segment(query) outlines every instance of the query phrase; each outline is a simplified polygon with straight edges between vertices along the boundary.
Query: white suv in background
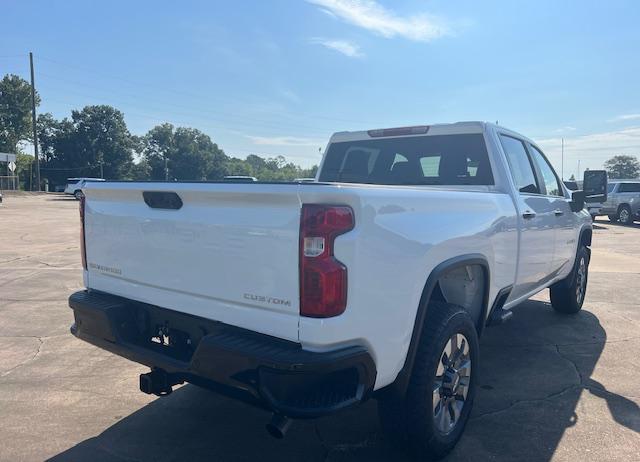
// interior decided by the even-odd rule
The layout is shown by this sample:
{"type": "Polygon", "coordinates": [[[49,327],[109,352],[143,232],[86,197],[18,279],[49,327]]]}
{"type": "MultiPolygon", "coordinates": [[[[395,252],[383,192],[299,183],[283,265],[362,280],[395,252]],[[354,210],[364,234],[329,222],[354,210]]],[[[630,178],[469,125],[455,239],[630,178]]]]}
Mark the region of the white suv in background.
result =
{"type": "Polygon", "coordinates": [[[73,195],[78,199],[82,196],[82,189],[87,182],[102,182],[106,180],[99,178],[68,178],[66,186],[63,193],[73,195]]]}

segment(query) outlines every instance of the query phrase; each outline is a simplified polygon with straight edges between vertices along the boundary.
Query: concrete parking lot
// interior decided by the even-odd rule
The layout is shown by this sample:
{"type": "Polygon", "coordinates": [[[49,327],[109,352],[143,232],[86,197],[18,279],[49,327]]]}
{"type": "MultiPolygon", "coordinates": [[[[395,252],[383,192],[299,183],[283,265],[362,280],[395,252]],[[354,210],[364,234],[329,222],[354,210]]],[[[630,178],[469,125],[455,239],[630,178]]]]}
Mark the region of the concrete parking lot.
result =
{"type": "MultiPolygon", "coordinates": [[[[263,429],[269,414],[187,384],[165,398],[150,397],[138,391],[138,375],[146,369],[80,341],[68,333],[73,314],[67,305],[67,295],[81,287],[78,208],[76,200],[56,195],[8,195],[0,210],[0,461],[44,460],[85,461],[272,460],[276,461],[347,460],[405,460],[406,455],[387,446],[379,429],[375,401],[335,417],[296,423],[285,440],[272,440],[263,429]]],[[[571,317],[556,315],[549,305],[546,292],[516,308],[512,322],[486,330],[482,340],[480,387],[472,417],[460,442],[448,460],[631,461],[640,460],[640,228],[613,225],[605,219],[597,222],[586,302],[582,313],[571,317]]]]}

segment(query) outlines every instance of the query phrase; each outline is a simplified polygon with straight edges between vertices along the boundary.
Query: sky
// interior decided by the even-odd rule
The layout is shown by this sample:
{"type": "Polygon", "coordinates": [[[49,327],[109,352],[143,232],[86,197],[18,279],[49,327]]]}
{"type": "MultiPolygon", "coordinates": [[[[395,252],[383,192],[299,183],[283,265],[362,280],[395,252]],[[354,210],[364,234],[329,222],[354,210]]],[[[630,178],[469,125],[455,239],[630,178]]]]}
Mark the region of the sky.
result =
{"type": "Polygon", "coordinates": [[[318,163],[331,132],[473,120],[496,122],[536,140],[565,179],[588,168],[599,169],[607,158],[619,154],[640,155],[640,1],[541,0],[537,1],[403,0],[135,1],[112,0],[108,2],[3,0],[0,36],[0,76],[10,72],[29,78],[28,51],[34,52],[36,87],[42,99],[38,112],[50,112],[57,118],[69,117],[71,111],[92,104],[111,104],[122,111],[131,133],[141,135],[163,121],[205,131],[227,154],[239,157],[281,155],[305,167],[318,163]],[[561,160],[561,139],[564,139],[564,164],[561,160]]]}

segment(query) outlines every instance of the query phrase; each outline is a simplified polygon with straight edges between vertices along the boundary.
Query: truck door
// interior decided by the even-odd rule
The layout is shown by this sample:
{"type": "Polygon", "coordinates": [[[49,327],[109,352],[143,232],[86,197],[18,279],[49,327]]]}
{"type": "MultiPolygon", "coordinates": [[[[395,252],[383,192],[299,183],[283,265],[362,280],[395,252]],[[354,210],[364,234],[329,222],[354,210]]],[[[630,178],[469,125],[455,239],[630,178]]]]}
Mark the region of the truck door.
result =
{"type": "Polygon", "coordinates": [[[554,255],[555,239],[555,216],[554,212],[556,205],[551,199],[543,194],[543,190],[534,172],[533,162],[526,149],[523,141],[512,136],[504,134],[498,134],[507,159],[515,188],[518,193],[515,200],[519,218],[519,239],[517,267],[515,282],[509,298],[513,300],[530,293],[547,281],[554,255]]]}
{"type": "Polygon", "coordinates": [[[547,199],[553,204],[553,225],[555,229],[555,243],[554,254],[550,270],[551,276],[555,276],[559,271],[574,264],[575,251],[577,247],[577,237],[576,232],[578,219],[575,213],[570,208],[570,198],[565,197],[563,188],[554,170],[542,152],[536,147],[527,142],[527,148],[533,161],[542,191],[547,199]]]}

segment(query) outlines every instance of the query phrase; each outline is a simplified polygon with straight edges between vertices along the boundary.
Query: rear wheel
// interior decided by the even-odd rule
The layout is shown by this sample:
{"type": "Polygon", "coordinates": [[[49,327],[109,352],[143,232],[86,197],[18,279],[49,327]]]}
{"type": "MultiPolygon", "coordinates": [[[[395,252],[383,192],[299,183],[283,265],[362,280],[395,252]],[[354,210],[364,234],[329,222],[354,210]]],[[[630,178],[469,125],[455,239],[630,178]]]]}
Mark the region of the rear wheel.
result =
{"type": "Polygon", "coordinates": [[[74,193],[74,197],[78,200],[83,196],[83,192],[80,190],[76,190],[74,193]]]}
{"type": "Polygon", "coordinates": [[[421,458],[441,458],[453,448],[462,434],[472,408],[475,393],[479,354],[477,331],[469,314],[461,307],[442,302],[431,302],[428,308],[429,313],[420,341],[407,393],[402,399],[382,399],[379,403],[379,411],[383,427],[395,443],[408,443],[413,452],[421,458]]]}
{"type": "Polygon", "coordinates": [[[579,312],[582,307],[586,293],[588,275],[589,253],[586,247],[580,246],[576,256],[576,261],[573,270],[569,276],[563,280],[553,285],[550,289],[550,295],[551,303],[555,311],[566,314],[573,314],[579,312]]]}
{"type": "Polygon", "coordinates": [[[627,205],[623,205],[619,210],[618,215],[620,223],[624,225],[629,225],[633,223],[633,218],[632,216],[630,207],[627,205]]]}

